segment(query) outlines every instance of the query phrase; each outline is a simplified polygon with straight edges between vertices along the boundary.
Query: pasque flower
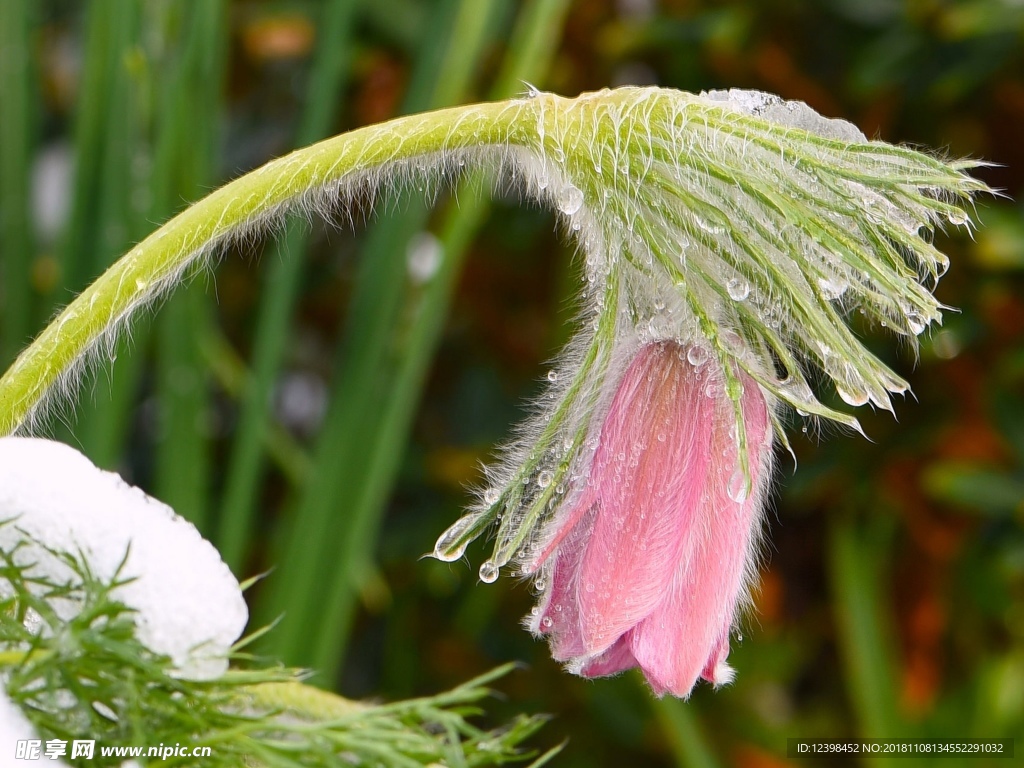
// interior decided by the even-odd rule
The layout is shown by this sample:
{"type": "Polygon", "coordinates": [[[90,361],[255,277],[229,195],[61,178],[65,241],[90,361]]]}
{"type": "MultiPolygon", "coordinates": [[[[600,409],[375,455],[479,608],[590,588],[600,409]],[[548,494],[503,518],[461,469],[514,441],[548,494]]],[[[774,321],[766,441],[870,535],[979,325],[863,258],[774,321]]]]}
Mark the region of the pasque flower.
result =
{"type": "Polygon", "coordinates": [[[744,376],[741,404],[746,432],[746,462],[740,460],[732,403],[726,395],[721,369],[696,348],[665,340],[641,346],[619,382],[603,423],[586,481],[548,526],[549,533],[535,562],[527,570],[540,572],[547,590],[530,623],[534,632],[549,636],[554,657],[586,677],[609,675],[639,665],[655,692],[687,696],[700,676],[717,685],[731,681],[733,672],[725,662],[734,616],[750,579],[765,484],[769,474],[772,438],[767,400],[754,380],[744,376]]]}
{"type": "Polygon", "coordinates": [[[950,162],[867,138],[851,123],[824,118],[805,105],[760,92],[732,90],[693,95],[651,89],[624,89],[567,100],[539,93],[521,103],[537,116],[537,132],[512,152],[521,188],[556,208],[581,250],[584,284],[580,330],[547,378],[550,385],[534,415],[492,468],[476,507],[441,535],[433,554],[455,561],[480,534],[495,526],[494,552],[480,567],[480,580],[491,583],[509,562],[533,581],[542,598],[529,626],[550,640],[554,656],[584,676],[600,676],[639,665],[656,692],[686,696],[701,676],[718,685],[729,680],[728,638],[753,576],[756,542],[774,442],[788,448],[780,413],[786,405],[802,418],[831,421],[859,431],[858,419],[810,387],[818,379],[848,405],[892,409],[891,395],[909,390],[902,377],[864,347],[848,318],[897,332],[911,350],[929,325],[941,322],[943,308],[931,293],[949,262],[933,243],[932,232],[947,225],[970,226],[971,196],[987,188],[964,173],[972,162],[950,162]]]}

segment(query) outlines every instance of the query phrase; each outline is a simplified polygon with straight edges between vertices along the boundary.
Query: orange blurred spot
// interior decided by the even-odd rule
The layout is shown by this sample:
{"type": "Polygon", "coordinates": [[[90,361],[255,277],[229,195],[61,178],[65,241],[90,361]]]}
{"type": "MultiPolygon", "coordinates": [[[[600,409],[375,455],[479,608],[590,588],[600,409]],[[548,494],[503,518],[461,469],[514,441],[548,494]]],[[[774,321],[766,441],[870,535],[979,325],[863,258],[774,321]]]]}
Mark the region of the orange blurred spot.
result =
{"type": "Polygon", "coordinates": [[[732,764],[740,768],[786,768],[791,765],[790,761],[773,755],[754,745],[740,745],[733,750],[733,757],[732,764]]]}
{"type": "Polygon", "coordinates": [[[754,68],[759,77],[773,90],[785,99],[798,99],[804,101],[811,107],[825,116],[836,116],[841,113],[841,109],[826,88],[805,75],[784,48],[774,43],[764,43],[757,48],[753,55],[754,68]]]}
{"type": "Polygon", "coordinates": [[[300,58],[310,54],[315,38],[315,30],[309,19],[300,15],[289,15],[261,18],[249,22],[243,27],[242,34],[243,48],[250,58],[258,60],[275,60],[300,58]]]}
{"type": "Polygon", "coordinates": [[[904,670],[902,695],[904,706],[910,711],[916,714],[925,712],[931,708],[937,695],[941,678],[941,652],[943,637],[947,627],[947,612],[936,589],[938,585],[928,584],[928,591],[922,592],[910,607],[906,619],[907,623],[905,628],[908,645],[904,670]]]}
{"type": "Polygon", "coordinates": [[[781,621],[783,612],[785,583],[777,571],[767,570],[761,573],[761,581],[754,594],[754,601],[757,617],[765,626],[776,625],[781,621]]]}
{"type": "Polygon", "coordinates": [[[365,77],[359,85],[355,100],[356,106],[356,116],[358,124],[372,124],[380,122],[395,115],[405,86],[405,70],[398,62],[381,56],[374,57],[365,77]]]}

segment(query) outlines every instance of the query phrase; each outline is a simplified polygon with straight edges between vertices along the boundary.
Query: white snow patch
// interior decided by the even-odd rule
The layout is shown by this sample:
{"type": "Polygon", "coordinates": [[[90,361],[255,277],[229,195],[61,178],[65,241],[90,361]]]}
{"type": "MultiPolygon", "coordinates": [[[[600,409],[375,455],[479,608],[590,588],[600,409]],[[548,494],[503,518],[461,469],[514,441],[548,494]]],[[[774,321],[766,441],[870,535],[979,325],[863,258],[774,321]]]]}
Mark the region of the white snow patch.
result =
{"type": "MultiPolygon", "coordinates": [[[[0,755],[5,755],[0,761],[4,765],[8,765],[7,760],[11,760],[14,765],[28,764],[29,762],[38,763],[38,760],[19,759],[15,758],[15,745],[19,741],[38,739],[32,726],[19,709],[7,696],[0,679],[0,755]]],[[[62,761],[56,765],[66,765],[62,761]]],[[[54,765],[53,761],[47,764],[54,765]]]]}
{"type": "Polygon", "coordinates": [[[761,91],[732,88],[728,90],[714,90],[702,92],[701,96],[713,101],[724,102],[739,110],[777,124],[801,129],[822,137],[850,142],[867,142],[866,136],[853,124],[845,120],[824,117],[809,107],[806,103],[799,101],[787,101],[776,95],[761,91]]]}
{"type": "MultiPolygon", "coordinates": [[[[115,590],[114,596],[137,612],[138,637],[150,650],[171,657],[181,678],[213,679],[228,669],[226,655],[247,624],[248,612],[238,583],[213,546],[201,537],[197,529],[167,506],[124,482],[118,475],[98,469],[83,455],[65,444],[37,438],[0,437],[0,520],[15,520],[0,527],[0,549],[11,551],[27,535],[54,551],[83,554],[96,578],[110,581],[124,559],[125,563],[119,577],[135,580],[115,590]]],[[[39,546],[30,544],[19,549],[16,559],[19,564],[36,563],[35,573],[63,583],[75,578],[70,568],[39,546]]],[[[74,615],[79,606],[70,604],[55,606],[67,617],[74,615]]],[[[0,580],[0,595],[6,585],[0,580]]]]}

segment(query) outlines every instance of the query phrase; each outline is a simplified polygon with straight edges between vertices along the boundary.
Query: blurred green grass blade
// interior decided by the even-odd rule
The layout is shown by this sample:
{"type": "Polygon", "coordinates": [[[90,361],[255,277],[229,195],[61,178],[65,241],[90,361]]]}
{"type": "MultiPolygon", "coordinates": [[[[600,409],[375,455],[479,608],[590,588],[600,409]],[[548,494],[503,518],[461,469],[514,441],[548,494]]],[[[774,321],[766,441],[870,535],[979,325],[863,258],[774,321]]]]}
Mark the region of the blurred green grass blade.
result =
{"type": "Polygon", "coordinates": [[[36,106],[31,82],[30,47],[33,3],[28,0],[9,0],[0,4],[0,100],[4,115],[0,122],[0,255],[0,366],[5,368],[31,336],[33,329],[31,266],[34,250],[29,211],[31,160],[36,106]]]}
{"type": "Polygon", "coordinates": [[[681,768],[719,768],[719,764],[706,740],[695,715],[695,708],[692,702],[683,701],[669,696],[653,701],[653,708],[675,758],[675,764],[681,768]]]}
{"type": "MultiPolygon", "coordinates": [[[[235,399],[241,399],[244,393],[252,388],[251,374],[245,362],[230,343],[217,328],[211,328],[209,333],[202,339],[201,349],[206,366],[210,371],[220,389],[235,399]]],[[[263,449],[269,458],[274,462],[291,485],[299,486],[308,481],[311,463],[303,447],[282,426],[269,421],[263,437],[263,449]]]]}
{"type": "MultiPolygon", "coordinates": [[[[135,6],[129,15],[131,27],[107,83],[109,103],[118,105],[115,117],[110,117],[103,133],[102,164],[99,169],[97,210],[99,226],[96,232],[91,255],[81,254],[79,258],[88,277],[101,272],[129,247],[147,234],[152,222],[142,202],[148,199],[149,181],[138,170],[149,157],[151,147],[147,129],[151,117],[154,68],[138,45],[143,23],[135,6]]],[[[87,407],[76,408],[77,422],[75,432],[84,450],[99,466],[116,469],[122,456],[124,439],[129,428],[132,409],[136,402],[143,351],[133,352],[131,344],[123,339],[113,351],[109,369],[99,374],[93,396],[87,407]]],[[[145,338],[148,325],[140,324],[134,331],[136,338],[145,338]]]]}
{"type": "MultiPolygon", "coordinates": [[[[484,174],[474,173],[461,184],[455,197],[460,204],[450,206],[441,228],[439,266],[422,287],[403,278],[398,284],[404,287],[403,308],[392,328],[387,346],[396,349],[392,370],[388,372],[384,392],[373,428],[364,432],[371,438],[364,451],[367,461],[344,512],[346,532],[339,544],[341,565],[333,574],[313,660],[314,667],[332,673],[341,662],[355,608],[355,585],[361,572],[370,567],[387,499],[404,456],[410,428],[468,248],[490,207],[483,190],[484,174]]],[[[503,99],[519,88],[522,79],[543,77],[563,23],[568,3],[544,1],[524,5],[506,57],[523,68],[517,71],[506,65],[492,96],[503,99]],[[518,55],[524,47],[533,53],[529,58],[518,55]]]]}
{"type": "Polygon", "coordinates": [[[991,517],[1009,517],[1015,515],[1024,520],[1024,477],[1015,476],[1006,471],[987,466],[958,461],[942,461],[932,465],[925,471],[922,479],[924,488],[931,497],[947,504],[954,504],[991,517]]]}
{"type": "MultiPolygon", "coordinates": [[[[79,94],[75,143],[75,194],[63,254],[64,287],[77,291],[147,231],[151,223],[138,200],[144,200],[147,186],[138,170],[150,151],[145,127],[149,121],[152,67],[148,67],[140,45],[142,14],[139,4],[118,0],[103,7],[110,15],[90,5],[85,81],[79,94]]],[[[122,341],[112,353],[118,359],[97,377],[92,396],[75,409],[74,435],[86,453],[100,466],[117,469],[139,378],[131,375],[138,366],[129,356],[116,354],[127,350],[128,344],[122,341]]]]}
{"type": "MultiPolygon", "coordinates": [[[[275,381],[282,364],[291,315],[297,301],[307,242],[306,230],[301,222],[291,221],[268,259],[254,335],[252,373],[243,392],[239,424],[231,448],[216,540],[225,561],[236,574],[241,571],[255,525],[258,495],[263,468],[264,444],[270,425],[270,406],[275,381]]],[[[349,73],[351,27],[354,13],[361,0],[330,0],[323,8],[323,15],[318,22],[319,40],[308,83],[304,112],[296,139],[296,146],[302,146],[327,136],[335,122],[341,93],[349,73]]]]}
{"type": "Polygon", "coordinates": [[[110,140],[111,115],[120,115],[124,105],[115,101],[124,95],[124,83],[129,78],[125,60],[135,45],[139,5],[131,0],[92,0],[86,12],[86,52],[83,80],[78,93],[74,144],[75,170],[71,212],[60,259],[61,275],[58,286],[63,288],[54,299],[58,305],[65,302],[68,291],[80,291],[100,268],[120,251],[106,253],[100,252],[100,242],[105,233],[120,223],[106,218],[113,213],[104,197],[104,183],[113,174],[125,171],[127,160],[121,147],[112,147],[110,140]]]}
{"type": "MultiPolygon", "coordinates": [[[[387,380],[390,332],[401,307],[407,240],[424,226],[428,210],[420,200],[401,195],[397,208],[406,213],[392,216],[373,228],[362,251],[357,280],[324,426],[315,451],[312,479],[298,504],[296,520],[281,538],[284,543],[274,559],[278,565],[263,607],[271,617],[287,610],[288,618],[270,639],[275,654],[293,664],[310,664],[312,648],[322,643],[310,640],[331,631],[323,613],[334,608],[308,599],[309,595],[321,592],[337,578],[350,579],[350,565],[339,561],[338,548],[347,528],[361,524],[352,517],[349,500],[356,497],[366,470],[366,449],[372,442],[375,418],[387,380]]],[[[457,99],[470,83],[482,45],[486,21],[495,1],[446,0],[425,34],[414,77],[402,111],[419,111],[448,105],[431,100],[442,97],[457,99]],[[463,30],[457,44],[452,43],[455,30],[463,30]]]]}
{"type": "MultiPolygon", "coordinates": [[[[847,688],[859,727],[858,736],[869,738],[904,737],[908,735],[901,723],[897,697],[896,667],[892,647],[892,637],[885,618],[888,602],[883,598],[881,577],[885,574],[884,552],[889,549],[886,531],[875,521],[858,528],[849,518],[842,519],[837,514],[831,527],[826,553],[829,566],[839,644],[843,659],[847,688]]],[[[882,755],[872,761],[872,765],[888,765],[890,761],[882,755]]]]}
{"type": "MultiPolygon", "coordinates": [[[[201,347],[211,321],[209,298],[194,285],[169,301],[158,319],[157,392],[160,411],[154,483],[155,494],[204,531],[207,525],[211,469],[207,421],[211,409],[209,389],[201,347]]],[[[166,21],[167,29],[184,29],[181,53],[161,111],[161,140],[157,151],[156,178],[153,193],[154,211],[161,220],[181,206],[181,201],[197,198],[214,178],[218,122],[228,46],[227,3],[223,0],[209,0],[203,3],[169,6],[166,21]]]]}
{"type": "Polygon", "coordinates": [[[524,84],[545,77],[552,62],[564,29],[565,20],[571,0],[529,0],[522,4],[508,48],[492,90],[492,98],[499,99],[511,98],[524,90],[524,84]]]}

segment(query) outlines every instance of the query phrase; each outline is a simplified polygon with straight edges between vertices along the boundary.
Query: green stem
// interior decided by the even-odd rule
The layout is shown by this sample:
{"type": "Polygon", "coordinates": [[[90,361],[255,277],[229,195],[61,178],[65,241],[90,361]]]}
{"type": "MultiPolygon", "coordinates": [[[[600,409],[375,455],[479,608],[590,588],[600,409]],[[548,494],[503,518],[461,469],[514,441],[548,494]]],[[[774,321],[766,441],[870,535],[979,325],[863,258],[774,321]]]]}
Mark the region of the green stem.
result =
{"type": "Polygon", "coordinates": [[[299,715],[312,720],[328,720],[344,718],[364,712],[369,706],[339,696],[312,686],[296,682],[277,682],[248,686],[245,691],[258,707],[273,710],[279,710],[299,715]]]}
{"type": "Polygon", "coordinates": [[[22,651],[0,651],[0,668],[20,666],[24,664],[46,658],[52,655],[52,651],[41,649],[34,649],[28,652],[22,651]]]}
{"type": "Polygon", "coordinates": [[[174,286],[188,267],[229,240],[269,224],[279,215],[327,188],[358,189],[359,181],[380,184],[377,175],[395,163],[483,145],[536,144],[536,108],[531,100],[463,106],[404,117],[344,134],[281,157],[213,192],[172,219],[121,258],[55,318],[0,379],[0,435],[12,433],[29,421],[55,384],[66,384],[85,354],[101,342],[112,343],[114,332],[138,309],[174,286]]]}

